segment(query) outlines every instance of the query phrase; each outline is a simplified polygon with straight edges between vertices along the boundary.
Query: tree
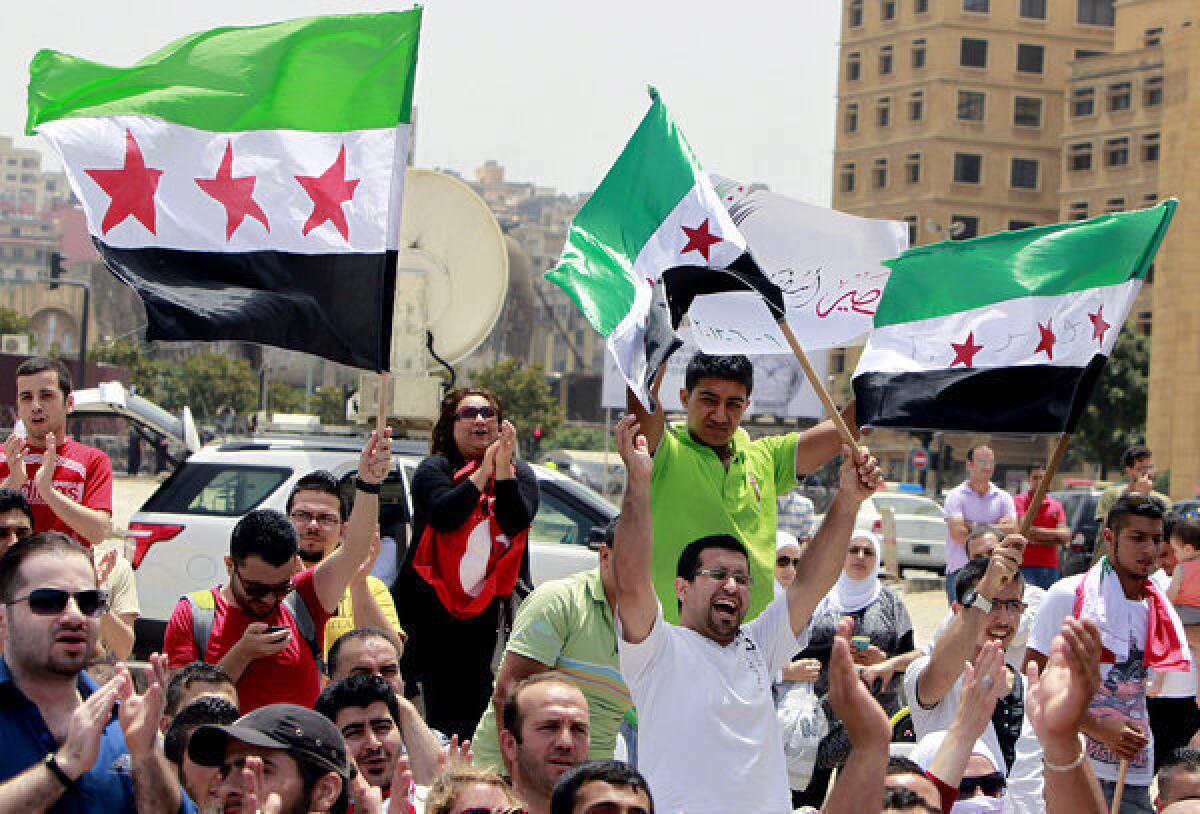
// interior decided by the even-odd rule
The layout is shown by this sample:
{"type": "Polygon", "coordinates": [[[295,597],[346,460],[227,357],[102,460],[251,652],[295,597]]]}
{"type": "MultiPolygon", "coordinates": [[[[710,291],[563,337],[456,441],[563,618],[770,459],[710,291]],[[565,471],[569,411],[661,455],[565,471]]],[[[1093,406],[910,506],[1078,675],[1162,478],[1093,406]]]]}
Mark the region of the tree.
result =
{"type": "Polygon", "coordinates": [[[334,385],[317,387],[312,401],[312,410],[319,416],[322,425],[341,424],[346,424],[346,396],[342,388],[334,385]]]}
{"type": "Polygon", "coordinates": [[[29,318],[16,310],[11,308],[0,306],[0,334],[29,334],[28,326],[29,318]]]}
{"type": "Polygon", "coordinates": [[[268,408],[271,412],[286,413],[304,413],[305,392],[300,388],[283,382],[270,382],[268,392],[268,408]]]}
{"type": "MultiPolygon", "coordinates": [[[[550,447],[557,449],[565,449],[599,451],[605,451],[605,432],[602,428],[574,425],[565,425],[557,432],[550,447]]],[[[610,443],[610,447],[615,451],[615,443],[610,443]]],[[[544,450],[547,445],[543,445],[544,450]]]]}
{"type": "Polygon", "coordinates": [[[559,429],[564,419],[563,411],[546,382],[541,366],[525,367],[513,359],[505,359],[475,373],[472,379],[474,385],[488,389],[497,397],[506,418],[514,424],[522,450],[530,450],[535,428],[542,430],[541,445],[545,446],[559,429]]]}
{"type": "Polygon", "coordinates": [[[1119,468],[1121,456],[1127,447],[1144,441],[1147,410],[1150,339],[1123,328],[1072,437],[1072,460],[1076,463],[1083,461],[1099,464],[1102,479],[1106,479],[1111,468],[1119,468]]]}

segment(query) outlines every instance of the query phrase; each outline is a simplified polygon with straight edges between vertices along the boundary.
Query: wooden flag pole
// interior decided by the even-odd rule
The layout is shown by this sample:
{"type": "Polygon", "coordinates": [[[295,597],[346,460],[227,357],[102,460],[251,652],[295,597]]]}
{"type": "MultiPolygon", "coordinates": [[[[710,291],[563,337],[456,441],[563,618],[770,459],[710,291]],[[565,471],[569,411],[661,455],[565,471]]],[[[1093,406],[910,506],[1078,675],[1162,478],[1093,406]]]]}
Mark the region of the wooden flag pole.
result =
{"type": "Polygon", "coordinates": [[[1046,495],[1050,484],[1058,469],[1063,459],[1071,436],[1069,433],[1063,433],[1059,438],[1047,464],[1044,477],[1041,482],[1031,495],[1026,511],[1020,521],[1018,532],[1024,536],[1028,536],[1032,527],[1040,506],[1046,495]]]}
{"type": "Polygon", "coordinates": [[[1129,759],[1124,759],[1120,761],[1118,777],[1116,782],[1112,804],[1110,808],[1110,814],[1119,814],[1127,772],[1129,765],[1129,759]]]}
{"type": "Polygon", "coordinates": [[[378,374],[378,397],[376,429],[382,439],[382,432],[388,425],[388,414],[390,406],[390,372],[384,371],[378,374]]]}
{"type": "Polygon", "coordinates": [[[806,376],[838,431],[843,441],[853,449],[857,449],[858,442],[843,419],[824,383],[816,372],[803,349],[786,321],[782,318],[777,324],[787,340],[795,356],[799,362],[806,376]]]}

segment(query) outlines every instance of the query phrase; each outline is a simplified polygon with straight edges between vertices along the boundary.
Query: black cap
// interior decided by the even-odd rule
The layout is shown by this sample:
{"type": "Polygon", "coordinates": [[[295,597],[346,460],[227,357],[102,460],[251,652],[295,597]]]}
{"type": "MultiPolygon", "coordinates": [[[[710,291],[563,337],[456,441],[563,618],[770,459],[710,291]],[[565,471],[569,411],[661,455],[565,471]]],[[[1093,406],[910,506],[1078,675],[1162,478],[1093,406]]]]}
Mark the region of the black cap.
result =
{"type": "Polygon", "coordinates": [[[221,766],[225,760],[227,741],[232,738],[248,745],[288,751],[294,758],[302,758],[350,780],[353,774],[342,735],[330,720],[311,709],[292,704],[279,703],[260,708],[242,717],[233,724],[224,726],[208,725],[197,728],[189,741],[188,756],[198,764],[208,766],[221,766]]]}

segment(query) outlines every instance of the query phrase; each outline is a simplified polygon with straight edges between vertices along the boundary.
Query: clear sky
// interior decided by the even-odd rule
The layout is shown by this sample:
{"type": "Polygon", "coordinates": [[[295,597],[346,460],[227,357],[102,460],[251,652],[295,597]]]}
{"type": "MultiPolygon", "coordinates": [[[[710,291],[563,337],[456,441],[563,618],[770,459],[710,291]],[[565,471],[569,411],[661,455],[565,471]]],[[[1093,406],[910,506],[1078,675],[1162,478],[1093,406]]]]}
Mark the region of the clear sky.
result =
{"type": "MultiPolygon", "coordinates": [[[[793,0],[789,2],[716,2],[712,0],[429,0],[426,7],[416,91],[418,114],[415,161],[419,166],[452,168],[468,176],[487,158],[504,163],[509,179],[535,182],[571,193],[594,189],[648,105],[644,85],[655,84],[708,171],[770,184],[773,189],[824,205],[830,198],[839,0],[793,0]]],[[[19,136],[23,132],[28,64],[38,48],[52,48],[110,64],[127,65],[181,35],[221,25],[251,24],[313,14],[397,8],[355,0],[140,0],[16,0],[3,10],[4,48],[0,50],[0,134],[19,136]]]]}

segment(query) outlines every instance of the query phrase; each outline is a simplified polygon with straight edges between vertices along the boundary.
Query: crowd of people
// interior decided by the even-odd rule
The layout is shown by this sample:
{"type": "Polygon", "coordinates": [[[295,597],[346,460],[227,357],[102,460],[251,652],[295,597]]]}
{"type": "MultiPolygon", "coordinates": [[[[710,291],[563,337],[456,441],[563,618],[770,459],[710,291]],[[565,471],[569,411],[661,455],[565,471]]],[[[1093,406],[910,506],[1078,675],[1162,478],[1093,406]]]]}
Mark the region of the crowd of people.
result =
{"type": "Polygon", "coordinates": [[[162,654],[130,664],[138,608],[132,568],[106,540],[112,516],[112,467],[104,453],[65,437],[72,382],[61,362],[33,358],[17,369],[17,412],[24,430],[4,443],[0,481],[0,811],[479,814],[715,814],[719,812],[882,812],[1189,811],[1200,807],[1200,712],[1192,647],[1200,634],[1200,516],[1176,513],[1153,488],[1153,456],[1142,446],[1125,455],[1127,482],[1104,493],[1097,561],[1086,573],[1059,579],[1058,550],[1070,537],[1061,505],[1030,500],[1046,470],[1030,468],[1031,492],[1013,497],[992,483],[995,455],[982,445],[967,454],[968,479],[946,496],[948,616],[920,648],[901,592],[881,581],[882,540],[855,526],[861,503],[882,486],[881,468],[858,439],[852,403],[843,413],[853,444],[828,420],[804,432],[752,439],[740,425],[753,393],[753,369],[747,358],[695,355],[679,396],[687,419],[675,425],[631,397],[614,439],[628,476],[620,513],[599,541],[596,569],[530,588],[528,532],[539,505],[535,472],[518,455],[516,429],[488,390],[465,387],[444,397],[429,452],[411,479],[413,540],[391,586],[372,575],[379,550],[379,494],[391,467],[391,432],[374,431],[361,449],[351,504],[328,472],[310,472],[295,482],[284,511],[254,509],[233,526],[221,583],[180,598],[167,626],[162,654]],[[819,525],[796,484],[840,455],[837,489],[819,525]]]}

